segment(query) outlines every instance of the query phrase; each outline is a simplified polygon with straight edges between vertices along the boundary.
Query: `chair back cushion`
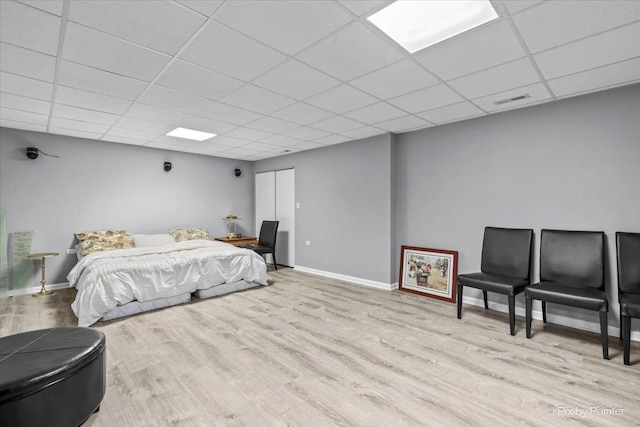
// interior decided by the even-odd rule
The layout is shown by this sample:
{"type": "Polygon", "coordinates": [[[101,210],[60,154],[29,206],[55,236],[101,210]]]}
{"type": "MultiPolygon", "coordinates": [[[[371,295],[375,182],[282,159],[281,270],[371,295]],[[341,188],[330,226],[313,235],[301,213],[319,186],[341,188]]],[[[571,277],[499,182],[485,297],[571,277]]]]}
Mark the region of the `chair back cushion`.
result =
{"type": "Polygon", "coordinates": [[[279,221],[263,221],[261,227],[259,237],[259,246],[263,246],[273,248],[275,248],[277,232],[279,221]]]}
{"type": "Polygon", "coordinates": [[[568,285],[604,289],[604,232],[547,230],[543,229],[541,233],[540,260],[540,281],[560,282],[568,285]]]}
{"type": "Polygon", "coordinates": [[[618,285],[620,293],[627,293],[640,294],[640,233],[636,233],[616,232],[616,238],[618,281],[618,285]]]}
{"type": "Polygon", "coordinates": [[[531,251],[533,230],[529,229],[511,229],[507,228],[485,227],[482,252],[481,270],[485,273],[496,274],[525,279],[529,280],[530,276],[531,260],[531,251]]]}

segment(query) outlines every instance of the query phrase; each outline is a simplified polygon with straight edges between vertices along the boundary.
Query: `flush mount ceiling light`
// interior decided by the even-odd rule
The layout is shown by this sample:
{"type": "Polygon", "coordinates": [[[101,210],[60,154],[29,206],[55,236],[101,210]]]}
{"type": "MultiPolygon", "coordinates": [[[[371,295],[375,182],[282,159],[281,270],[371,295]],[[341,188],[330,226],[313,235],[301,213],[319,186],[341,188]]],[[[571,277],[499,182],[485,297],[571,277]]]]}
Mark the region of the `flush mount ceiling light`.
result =
{"type": "Polygon", "coordinates": [[[199,141],[203,141],[211,138],[217,135],[216,134],[208,133],[185,128],[178,127],[165,135],[170,136],[186,139],[194,140],[199,141]]]}
{"type": "Polygon", "coordinates": [[[411,53],[425,48],[498,18],[496,11],[488,0],[440,0],[426,1],[398,0],[367,18],[371,22],[404,48],[411,53]]]}

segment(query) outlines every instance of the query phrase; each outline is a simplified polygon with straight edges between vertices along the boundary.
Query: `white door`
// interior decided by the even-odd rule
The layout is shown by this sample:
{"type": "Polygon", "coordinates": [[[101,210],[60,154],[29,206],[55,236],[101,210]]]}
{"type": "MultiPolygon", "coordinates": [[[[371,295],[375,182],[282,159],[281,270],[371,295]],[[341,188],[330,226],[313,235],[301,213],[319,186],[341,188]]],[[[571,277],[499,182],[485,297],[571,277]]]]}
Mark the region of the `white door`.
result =
{"type": "Polygon", "coordinates": [[[276,203],[275,172],[269,172],[259,173],[255,175],[255,232],[257,237],[263,220],[276,220],[276,203]]]}
{"type": "Polygon", "coordinates": [[[295,169],[288,169],[275,172],[275,183],[276,191],[275,204],[276,218],[279,222],[276,244],[276,259],[279,264],[290,266],[295,266],[295,169]]]}

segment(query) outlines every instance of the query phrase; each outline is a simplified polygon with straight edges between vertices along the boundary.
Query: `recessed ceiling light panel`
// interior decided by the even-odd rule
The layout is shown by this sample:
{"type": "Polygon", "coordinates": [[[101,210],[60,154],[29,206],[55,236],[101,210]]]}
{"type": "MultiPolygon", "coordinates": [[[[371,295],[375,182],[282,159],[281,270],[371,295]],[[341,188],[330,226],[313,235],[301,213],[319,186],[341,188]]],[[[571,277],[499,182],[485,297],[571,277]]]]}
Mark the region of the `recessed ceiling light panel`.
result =
{"type": "Polygon", "coordinates": [[[413,53],[498,18],[497,14],[489,0],[432,0],[428,1],[410,0],[398,0],[367,18],[371,22],[379,28],[409,52],[413,53]]]}
{"type": "Polygon", "coordinates": [[[178,127],[165,135],[169,136],[199,141],[203,141],[211,138],[217,135],[216,134],[208,133],[185,128],[178,127]]]}

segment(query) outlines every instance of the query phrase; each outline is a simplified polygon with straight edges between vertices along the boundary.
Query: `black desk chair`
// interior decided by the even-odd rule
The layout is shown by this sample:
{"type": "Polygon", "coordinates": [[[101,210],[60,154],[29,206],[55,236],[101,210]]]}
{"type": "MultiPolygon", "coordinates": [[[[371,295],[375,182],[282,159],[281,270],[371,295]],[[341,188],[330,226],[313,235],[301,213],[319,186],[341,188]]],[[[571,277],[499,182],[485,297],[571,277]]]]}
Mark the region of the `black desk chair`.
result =
{"type": "Polygon", "coordinates": [[[582,308],[599,312],[600,318],[602,348],[604,359],[608,359],[608,335],[607,324],[608,302],[605,291],[604,282],[604,232],[546,230],[542,230],[541,235],[540,260],[540,282],[530,286],[525,290],[526,308],[526,337],[531,338],[531,326],[532,304],[533,299],[541,300],[542,306],[543,322],[546,323],[546,303],[548,302],[582,308]]]}
{"type": "Polygon", "coordinates": [[[522,292],[530,284],[531,252],[533,240],[533,229],[515,229],[486,227],[484,234],[481,265],[481,272],[457,275],[457,318],[461,319],[463,288],[467,286],[482,289],[485,309],[489,309],[487,291],[508,295],[510,334],[515,336],[515,295],[522,292]]]}
{"type": "Polygon", "coordinates": [[[623,341],[624,365],[630,365],[630,344],[631,318],[640,319],[640,233],[634,233],[616,232],[617,265],[620,311],[620,315],[621,337],[623,341]]]}
{"type": "Polygon", "coordinates": [[[277,232],[279,221],[262,221],[258,242],[258,245],[249,245],[245,247],[263,256],[267,254],[272,254],[274,267],[277,271],[277,266],[275,252],[277,232]]]}

